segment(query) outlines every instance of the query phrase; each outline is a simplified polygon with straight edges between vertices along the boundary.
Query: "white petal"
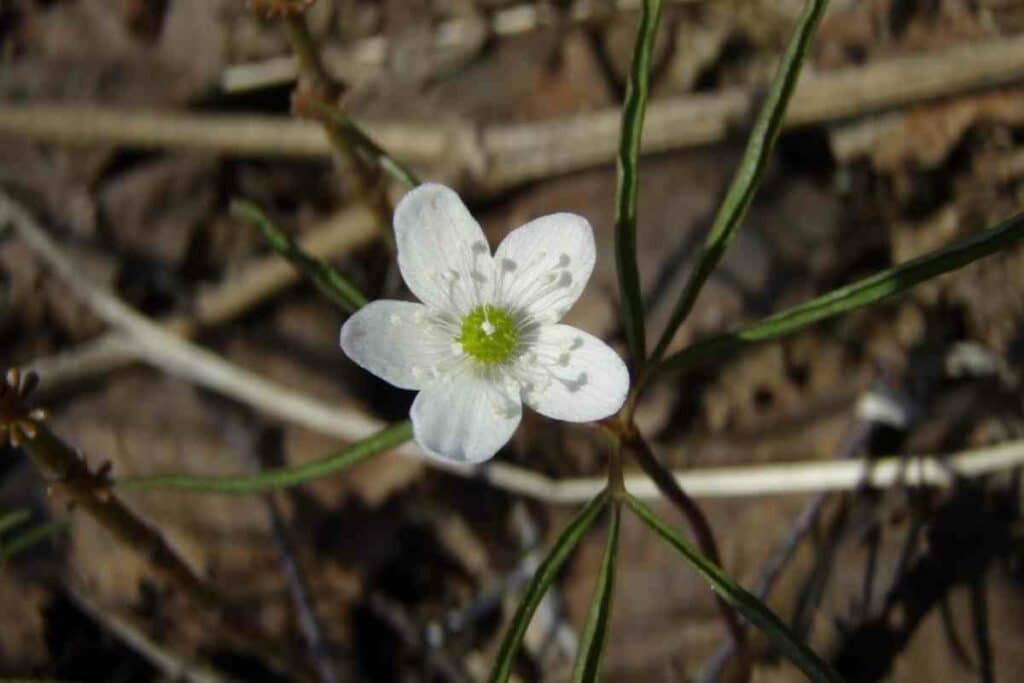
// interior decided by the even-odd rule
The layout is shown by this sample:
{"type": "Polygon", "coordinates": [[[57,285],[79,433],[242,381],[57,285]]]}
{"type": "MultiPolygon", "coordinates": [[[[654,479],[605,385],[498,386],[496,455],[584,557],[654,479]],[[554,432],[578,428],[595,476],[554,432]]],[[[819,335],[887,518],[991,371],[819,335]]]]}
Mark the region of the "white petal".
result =
{"type": "Polygon", "coordinates": [[[543,325],[538,329],[532,355],[539,367],[532,368],[534,375],[538,369],[550,374],[552,379],[536,390],[524,392],[523,401],[537,412],[550,418],[574,422],[589,422],[607,417],[618,411],[624,403],[629,387],[629,376],[627,368],[615,351],[598,338],[568,325],[543,325]]]}
{"type": "Polygon", "coordinates": [[[428,309],[421,304],[401,301],[379,300],[368,304],[351,316],[341,328],[340,339],[341,349],[358,365],[391,384],[404,389],[419,389],[426,383],[430,368],[436,364],[439,342],[433,329],[426,321],[428,309]]]}
{"type": "Polygon", "coordinates": [[[489,299],[492,285],[493,261],[483,230],[453,190],[439,184],[423,184],[408,192],[396,206],[394,220],[399,266],[407,286],[421,301],[437,309],[457,313],[465,313],[489,299]]]}
{"type": "Polygon", "coordinates": [[[495,261],[501,302],[510,307],[525,310],[539,320],[556,323],[579,297],[591,275],[595,263],[596,253],[592,228],[586,219],[575,214],[559,213],[540,217],[511,232],[496,250],[495,261]]]}
{"type": "Polygon", "coordinates": [[[425,388],[417,395],[410,412],[415,439],[427,453],[442,460],[462,463],[479,463],[489,459],[509,440],[521,420],[522,406],[518,396],[508,396],[491,382],[469,371],[447,381],[435,382],[425,388]]]}

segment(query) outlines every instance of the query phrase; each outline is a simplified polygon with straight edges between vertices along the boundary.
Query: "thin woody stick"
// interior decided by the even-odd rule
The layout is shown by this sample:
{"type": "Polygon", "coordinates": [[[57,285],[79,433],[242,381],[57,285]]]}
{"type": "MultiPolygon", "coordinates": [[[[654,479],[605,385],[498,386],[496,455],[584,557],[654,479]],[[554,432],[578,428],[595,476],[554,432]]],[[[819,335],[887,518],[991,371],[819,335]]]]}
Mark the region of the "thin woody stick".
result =
{"type": "Polygon", "coordinates": [[[345,413],[317,402],[304,395],[273,383],[230,363],[214,353],[184,340],[133,310],[107,289],[83,277],[71,261],[25,210],[0,192],[0,219],[10,220],[25,240],[92,310],[99,317],[131,338],[139,356],[170,373],[240,400],[271,415],[298,423],[322,433],[345,439],[353,433],[374,431],[375,422],[360,416],[345,413]]]}

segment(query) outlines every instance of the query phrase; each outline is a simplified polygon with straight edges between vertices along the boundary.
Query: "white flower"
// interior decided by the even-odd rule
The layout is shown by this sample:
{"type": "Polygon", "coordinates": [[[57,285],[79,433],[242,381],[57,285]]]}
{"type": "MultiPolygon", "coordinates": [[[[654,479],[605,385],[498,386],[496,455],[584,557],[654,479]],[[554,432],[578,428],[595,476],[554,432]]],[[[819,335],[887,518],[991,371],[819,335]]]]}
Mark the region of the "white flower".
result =
{"type": "Polygon", "coordinates": [[[400,271],[408,287],[423,303],[380,300],[363,307],[342,326],[340,338],[342,350],[357,364],[397,387],[419,391],[410,411],[415,439],[429,455],[453,462],[478,463],[489,459],[508,441],[520,422],[523,402],[544,416],[574,422],[594,421],[615,413],[622,406],[629,387],[628,370],[615,352],[595,336],[558,322],[581,294],[596,262],[593,232],[585,218],[564,212],[535,219],[509,234],[492,257],[482,229],[453,190],[437,184],[424,184],[409,192],[395,208],[394,222],[400,271]]]}

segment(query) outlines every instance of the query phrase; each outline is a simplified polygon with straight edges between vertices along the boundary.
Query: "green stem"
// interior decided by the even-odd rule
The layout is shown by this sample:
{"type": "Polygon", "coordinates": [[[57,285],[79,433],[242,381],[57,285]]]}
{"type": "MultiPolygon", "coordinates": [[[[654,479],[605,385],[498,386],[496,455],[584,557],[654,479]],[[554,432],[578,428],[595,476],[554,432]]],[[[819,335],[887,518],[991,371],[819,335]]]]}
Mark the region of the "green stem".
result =
{"type": "Polygon", "coordinates": [[[622,460],[622,441],[618,435],[612,434],[609,452],[608,481],[608,490],[611,496],[616,499],[620,499],[626,493],[622,460]]]}
{"type": "Polygon", "coordinates": [[[350,314],[367,304],[367,298],[339,272],[325,263],[308,255],[302,248],[267,217],[257,205],[246,200],[236,199],[231,202],[230,212],[232,216],[255,227],[261,232],[271,249],[291,263],[297,271],[312,281],[324,295],[350,314]]]}
{"type": "Polygon", "coordinates": [[[319,49],[309,30],[303,14],[299,13],[286,16],[283,25],[285,34],[299,63],[300,70],[312,80],[322,95],[333,97],[340,88],[328,71],[321,57],[319,49]]]}
{"type": "Polygon", "coordinates": [[[377,181],[379,175],[378,170],[383,170],[408,187],[418,185],[419,181],[411,171],[394,159],[346,115],[336,104],[342,87],[329,73],[303,14],[294,14],[286,17],[284,24],[285,33],[299,62],[301,72],[313,87],[312,97],[307,97],[300,87],[297,91],[293,103],[297,111],[309,106],[321,121],[332,145],[342,158],[354,168],[358,182],[358,194],[365,197],[381,215],[382,224],[386,225],[390,210],[383,189],[377,181]]]}
{"type": "Polygon", "coordinates": [[[554,581],[558,572],[573,550],[607,504],[609,499],[607,491],[603,491],[584,507],[562,532],[535,573],[517,610],[505,634],[496,660],[490,675],[490,683],[503,683],[509,679],[515,659],[530,621],[541,600],[554,581]]]}
{"type": "Polygon", "coordinates": [[[615,243],[617,270],[620,284],[622,313],[627,342],[635,373],[642,373],[645,363],[646,347],[643,304],[636,250],[638,178],[638,160],[648,93],[650,65],[661,9],[661,0],[644,0],[638,28],[632,65],[623,108],[621,137],[617,163],[618,181],[615,209],[615,243]]]}
{"type": "Polygon", "coordinates": [[[813,681],[824,683],[842,683],[840,676],[812,650],[795,636],[782,620],[763,603],[741,587],[714,563],[691,546],[679,533],[656,516],[649,508],[632,496],[628,496],[626,502],[639,518],[675,549],[710,587],[721,597],[773,640],[783,653],[813,681]]]}
{"type": "Polygon", "coordinates": [[[611,503],[611,515],[607,536],[605,552],[597,581],[595,586],[587,619],[581,638],[573,673],[573,683],[595,683],[600,680],[601,666],[609,632],[614,596],[616,563],[622,504],[621,500],[617,499],[611,503]]]}
{"type": "Polygon", "coordinates": [[[309,103],[319,117],[345,140],[350,145],[370,157],[374,163],[400,183],[410,189],[422,183],[416,174],[393,157],[381,147],[343,112],[336,107],[318,101],[314,101],[309,103]]]}
{"type": "Polygon", "coordinates": [[[733,332],[704,339],[668,357],[653,369],[647,379],[662,378],[686,369],[696,363],[735,352],[753,344],[780,337],[822,320],[866,306],[904,291],[920,283],[957,269],[1002,250],[1024,238],[1024,212],[1006,220],[994,228],[828,293],[805,303],[780,312],[733,332]]]}
{"type": "Polygon", "coordinates": [[[776,74],[750,136],[745,153],[698,257],[697,265],[692,272],[663,332],[651,356],[651,363],[656,365],[660,361],[678,329],[690,312],[705,282],[720,260],[730,240],[744,217],[756,191],[780,130],[790,98],[798,80],[804,59],[820,19],[826,8],[827,0],[808,0],[776,74]]]}
{"type": "MultiPolygon", "coordinates": [[[[709,522],[700,506],[683,490],[670,471],[660,464],[649,445],[633,426],[622,438],[637,462],[663,495],[678,509],[689,526],[702,552],[715,564],[721,564],[717,542],[709,522]]],[[[746,633],[732,609],[720,596],[716,598],[720,614],[738,655],[745,666],[749,663],[746,645],[746,633]]]]}
{"type": "Polygon", "coordinates": [[[384,451],[398,446],[412,438],[411,424],[406,421],[390,427],[372,436],[352,444],[322,459],[296,466],[263,471],[257,475],[238,477],[204,477],[181,474],[170,474],[117,480],[114,484],[114,489],[129,491],[133,490],[176,489],[196,492],[238,495],[257,493],[294,486],[345,470],[384,451]]]}

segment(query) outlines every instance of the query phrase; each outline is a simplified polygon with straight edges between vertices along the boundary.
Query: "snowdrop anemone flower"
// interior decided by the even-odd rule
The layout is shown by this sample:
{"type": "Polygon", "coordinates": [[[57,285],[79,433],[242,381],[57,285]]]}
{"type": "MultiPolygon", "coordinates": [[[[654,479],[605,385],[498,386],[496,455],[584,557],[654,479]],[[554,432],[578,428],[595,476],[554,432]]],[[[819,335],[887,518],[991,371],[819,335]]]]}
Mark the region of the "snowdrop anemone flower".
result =
{"type": "Polygon", "coordinates": [[[596,262],[592,226],[581,216],[562,213],[540,217],[511,232],[492,255],[482,229],[453,190],[437,184],[424,184],[408,192],[395,208],[394,223],[400,271],[408,287],[422,303],[382,300],[370,303],[351,316],[341,329],[340,346],[358,365],[399,388],[419,391],[410,411],[415,441],[431,456],[448,462],[477,463],[490,459],[510,438],[521,420],[523,403],[551,418],[575,422],[595,421],[617,412],[625,400],[629,384],[628,370],[615,352],[597,337],[558,322],[581,294],[596,262]]]}

